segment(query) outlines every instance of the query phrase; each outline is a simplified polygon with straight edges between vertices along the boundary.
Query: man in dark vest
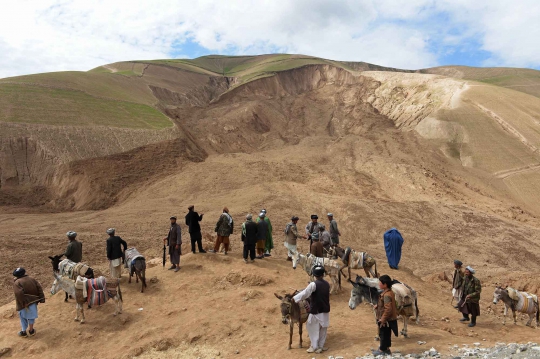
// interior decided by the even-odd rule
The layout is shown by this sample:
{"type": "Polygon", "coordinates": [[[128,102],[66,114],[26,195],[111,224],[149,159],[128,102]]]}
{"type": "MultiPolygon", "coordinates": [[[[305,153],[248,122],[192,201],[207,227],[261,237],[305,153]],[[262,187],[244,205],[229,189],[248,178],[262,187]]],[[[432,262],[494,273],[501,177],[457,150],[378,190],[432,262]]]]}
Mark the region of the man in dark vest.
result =
{"type": "Polygon", "coordinates": [[[311,309],[306,325],[311,342],[311,347],[306,351],[309,353],[321,353],[329,349],[324,346],[326,339],[328,325],[329,327],[330,297],[330,286],[328,282],[323,279],[324,273],[324,268],[320,266],[315,266],[312,272],[316,280],[310,283],[304,290],[297,294],[293,298],[296,303],[307,298],[311,298],[310,303],[311,309]]]}
{"type": "Polygon", "coordinates": [[[178,272],[180,270],[179,263],[180,265],[181,246],[182,242],[181,237],[181,228],[176,222],[177,218],[173,215],[170,219],[171,226],[168,235],[164,240],[164,245],[169,246],[169,250],[170,260],[172,265],[168,270],[174,270],[174,272],[178,272]]]}
{"type": "Polygon", "coordinates": [[[68,238],[69,242],[66,249],[65,254],[66,258],[71,261],[77,263],[81,262],[82,260],[82,243],[76,240],[77,233],[73,231],[69,231],[65,234],[68,238]]]}
{"type": "Polygon", "coordinates": [[[200,253],[206,253],[202,246],[202,237],[201,230],[199,222],[203,220],[203,214],[199,215],[198,213],[194,211],[194,204],[188,207],[189,212],[185,217],[185,223],[188,227],[189,235],[190,233],[191,245],[192,253],[196,254],[195,247],[196,242],[200,253]]]}

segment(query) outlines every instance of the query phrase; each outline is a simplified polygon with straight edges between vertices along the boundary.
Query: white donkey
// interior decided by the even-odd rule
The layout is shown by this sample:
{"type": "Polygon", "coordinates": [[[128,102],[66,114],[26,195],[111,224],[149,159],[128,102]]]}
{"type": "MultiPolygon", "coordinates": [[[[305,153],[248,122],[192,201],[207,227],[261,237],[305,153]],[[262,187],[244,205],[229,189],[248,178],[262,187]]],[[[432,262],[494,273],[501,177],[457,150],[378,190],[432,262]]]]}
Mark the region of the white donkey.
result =
{"type": "Polygon", "coordinates": [[[529,315],[529,319],[525,326],[532,326],[532,322],[535,316],[536,318],[536,328],[538,328],[539,316],[540,311],[539,309],[538,296],[525,292],[520,292],[510,287],[503,288],[499,286],[497,286],[494,292],[493,303],[497,304],[500,299],[504,304],[504,315],[503,324],[505,326],[508,309],[509,307],[512,311],[514,324],[517,324],[516,312],[524,313],[529,315]]]}
{"type": "MultiPolygon", "coordinates": [[[[398,281],[394,280],[391,288],[395,295],[398,315],[402,317],[404,325],[400,333],[407,338],[408,336],[408,331],[407,329],[409,317],[414,316],[416,317],[416,324],[419,324],[419,311],[417,301],[417,294],[415,290],[408,286],[398,281]]],[[[349,303],[350,310],[354,310],[358,305],[364,301],[374,305],[378,304],[379,290],[379,280],[376,278],[363,278],[358,275],[355,282],[349,280],[353,286],[349,303]]]]}
{"type": "Polygon", "coordinates": [[[310,254],[304,255],[297,252],[294,253],[292,258],[293,264],[293,270],[298,265],[302,266],[305,271],[310,277],[311,281],[313,281],[312,270],[316,265],[320,265],[324,267],[326,274],[331,278],[331,284],[330,293],[334,294],[341,290],[341,279],[340,266],[338,262],[332,259],[326,258],[322,258],[316,257],[310,254]]]}
{"type": "MultiPolygon", "coordinates": [[[[63,290],[69,295],[76,299],[76,314],[75,321],[80,321],[82,325],[85,321],[84,309],[83,304],[87,302],[87,294],[95,290],[91,284],[91,280],[80,282],[84,287],[80,289],[76,287],[76,281],[59,275],[57,273],[53,273],[55,280],[53,283],[50,294],[55,295],[58,291],[63,290]]],[[[115,303],[115,316],[122,313],[122,296],[119,283],[117,282],[114,289],[108,290],[105,296],[108,295],[114,299],[115,303]]],[[[103,283],[103,288],[105,288],[106,281],[105,277],[98,277],[97,279],[98,283],[103,283]]],[[[103,301],[98,303],[92,303],[95,305],[102,305],[107,301],[103,301]]],[[[76,278],[80,279],[81,277],[76,278]]]]}

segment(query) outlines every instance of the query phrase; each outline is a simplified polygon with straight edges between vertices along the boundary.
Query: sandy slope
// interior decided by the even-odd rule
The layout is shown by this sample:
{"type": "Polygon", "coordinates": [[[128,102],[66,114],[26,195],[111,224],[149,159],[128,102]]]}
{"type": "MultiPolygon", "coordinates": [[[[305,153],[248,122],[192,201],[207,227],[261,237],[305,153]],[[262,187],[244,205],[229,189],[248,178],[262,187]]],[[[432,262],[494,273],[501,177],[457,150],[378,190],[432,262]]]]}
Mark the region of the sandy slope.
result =
{"type": "MultiPolygon", "coordinates": [[[[33,208],[6,206],[0,208],[0,242],[4,248],[0,271],[8,273],[21,264],[48,289],[53,279],[47,255],[61,253],[66,245],[64,232],[75,229],[84,244],[84,260],[106,273],[104,230],[111,227],[149,258],[159,257],[170,214],[182,217],[191,203],[205,215],[202,225],[205,246],[212,246],[214,225],[223,206],[229,207],[236,223],[231,255],[192,255],[185,239],[182,272],[174,274],[159,267],[148,269],[147,278],[157,278],[143,295],[123,281],[125,313],[114,319],[112,305],[88,311],[88,325],[73,322],[74,304],[65,304],[61,295],[50,298],[40,308],[37,337],[25,341],[15,337],[19,323],[13,312],[10,275],[1,278],[0,347],[9,347],[13,357],[206,357],[304,357],[304,351],[286,351],[287,327],[281,324],[274,292],[281,293],[307,285],[305,274],[286,263],[281,231],[292,214],[300,216],[303,227],[312,213],[334,212],[341,228],[343,244],[371,253],[378,261],[380,273],[387,273],[381,235],[392,226],[400,229],[406,241],[400,270],[389,274],[413,286],[419,293],[422,325],[410,327],[411,339],[397,339],[394,347],[408,353],[426,350],[415,343],[421,339],[441,351],[451,345],[486,340],[485,343],[535,340],[537,333],[529,328],[499,325],[501,307],[493,308],[490,301],[494,283],[506,283],[539,294],[540,230],[536,180],[538,156],[525,142],[537,147],[536,98],[507,89],[421,74],[353,73],[324,64],[299,68],[260,79],[223,93],[205,92],[193,74],[191,85],[174,85],[177,91],[155,92],[167,106],[163,109],[178,127],[178,139],[148,145],[115,155],[68,163],[50,177],[50,197],[36,192],[47,205],[33,208]],[[456,257],[474,266],[485,285],[479,326],[472,332],[458,322],[459,315],[450,307],[449,285],[444,279],[456,257]],[[246,266],[240,259],[239,227],[244,215],[266,208],[274,226],[276,248],[272,258],[246,266]],[[92,211],[51,211],[58,208],[99,209],[92,211]],[[180,95],[183,86],[194,90],[180,95]]],[[[332,325],[328,342],[332,355],[351,357],[365,353],[373,345],[373,318],[367,307],[351,312],[347,306],[350,285],[344,282],[342,294],[332,297],[332,325]]],[[[156,67],[152,71],[170,71],[156,67]]]]}

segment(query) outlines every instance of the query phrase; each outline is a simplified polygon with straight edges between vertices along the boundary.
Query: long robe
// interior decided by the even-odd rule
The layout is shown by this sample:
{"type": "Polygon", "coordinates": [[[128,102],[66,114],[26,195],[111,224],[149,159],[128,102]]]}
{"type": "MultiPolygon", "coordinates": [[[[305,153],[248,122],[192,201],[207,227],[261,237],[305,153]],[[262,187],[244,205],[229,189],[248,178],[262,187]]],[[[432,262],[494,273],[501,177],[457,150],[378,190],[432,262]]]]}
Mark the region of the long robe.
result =
{"type": "Polygon", "coordinates": [[[400,233],[395,227],[385,232],[384,237],[384,244],[388,262],[391,268],[398,269],[398,265],[400,261],[402,252],[402,245],[404,241],[400,233]]]}

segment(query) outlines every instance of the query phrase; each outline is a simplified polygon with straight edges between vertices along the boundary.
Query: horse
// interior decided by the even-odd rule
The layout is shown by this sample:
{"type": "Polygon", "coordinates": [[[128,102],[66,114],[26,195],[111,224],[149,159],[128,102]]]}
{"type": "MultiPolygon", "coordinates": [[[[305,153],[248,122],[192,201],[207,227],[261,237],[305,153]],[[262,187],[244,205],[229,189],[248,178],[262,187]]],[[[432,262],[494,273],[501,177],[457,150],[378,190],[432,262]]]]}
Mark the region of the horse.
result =
{"type": "Polygon", "coordinates": [[[347,267],[348,269],[349,278],[351,278],[351,269],[358,269],[362,268],[365,272],[367,278],[371,277],[378,278],[379,276],[377,270],[376,260],[371,256],[365,252],[357,252],[349,247],[345,249],[341,248],[337,246],[333,246],[327,251],[329,255],[333,257],[336,256],[340,258],[344,265],[340,268],[340,272],[346,277],[342,270],[347,267]]]}
{"type": "Polygon", "coordinates": [[[503,324],[505,326],[508,309],[509,307],[512,311],[515,326],[517,323],[516,312],[525,313],[529,315],[529,319],[525,326],[532,326],[532,321],[536,315],[536,328],[538,328],[539,316],[540,314],[538,298],[537,296],[524,292],[520,292],[510,287],[503,288],[498,285],[494,291],[493,304],[497,304],[500,299],[504,304],[504,315],[503,324]]]}
{"type": "Polygon", "coordinates": [[[310,280],[313,281],[312,270],[316,265],[320,265],[324,267],[326,273],[330,277],[331,281],[331,287],[330,293],[334,294],[341,290],[341,273],[339,270],[340,267],[337,261],[327,258],[322,258],[316,257],[310,254],[304,255],[296,251],[292,258],[293,264],[293,269],[296,269],[297,264],[301,265],[304,269],[306,273],[310,276],[310,280]]]}
{"type": "MultiPolygon", "coordinates": [[[[417,300],[417,294],[415,290],[408,286],[394,279],[391,290],[395,293],[397,308],[397,313],[403,318],[403,328],[400,333],[403,337],[408,338],[408,332],[407,328],[409,317],[414,316],[416,317],[416,324],[419,324],[419,310],[417,300]]],[[[356,281],[348,280],[353,286],[349,303],[349,309],[354,310],[357,306],[357,305],[365,301],[373,305],[378,304],[379,290],[379,282],[377,278],[362,278],[361,276],[357,276],[356,281]]],[[[377,334],[376,339],[379,338],[377,334]]]]}
{"type": "MultiPolygon", "coordinates": [[[[114,316],[122,313],[122,306],[123,302],[119,282],[117,279],[115,286],[110,286],[116,289],[107,289],[105,292],[106,286],[106,278],[101,276],[96,279],[87,280],[79,276],[76,281],[64,276],[62,276],[57,273],[53,273],[55,280],[51,288],[51,294],[54,295],[61,289],[71,296],[76,299],[76,316],[74,320],[78,321],[82,324],[85,322],[85,318],[83,305],[87,300],[89,292],[96,291],[91,282],[93,281],[104,284],[101,286],[104,295],[112,297],[115,302],[115,311],[114,316]],[[84,296],[86,290],[87,297],[84,296]],[[81,315],[81,319],[79,319],[79,314],[81,315]]],[[[95,304],[100,305],[104,304],[106,300],[95,304]]]]}
{"type": "MultiPolygon", "coordinates": [[[[53,273],[58,273],[62,276],[66,276],[73,280],[75,280],[79,275],[88,279],[94,279],[94,270],[87,265],[83,263],[76,263],[71,261],[67,259],[60,261],[64,254],[60,254],[53,257],[49,256],[48,258],[51,260],[53,268],[53,273]]],[[[65,296],[65,302],[68,302],[68,294],[66,291],[65,296]]]]}
{"type": "Polygon", "coordinates": [[[125,267],[129,269],[129,278],[128,283],[132,283],[131,282],[132,277],[135,272],[136,278],[136,283],[138,283],[140,278],[142,283],[141,292],[142,294],[147,286],[145,275],[146,265],[145,258],[134,248],[128,248],[125,252],[125,267]]]}
{"type": "Polygon", "coordinates": [[[296,292],[292,294],[285,294],[285,296],[280,296],[274,292],[274,294],[281,302],[280,306],[281,310],[283,324],[289,324],[290,328],[290,336],[287,350],[291,349],[293,333],[294,329],[294,324],[297,323],[299,327],[299,335],[300,337],[299,348],[302,348],[302,330],[303,324],[307,321],[309,314],[305,307],[305,301],[301,301],[301,305],[297,303],[293,300],[293,296],[298,292],[294,291],[296,292]]]}

